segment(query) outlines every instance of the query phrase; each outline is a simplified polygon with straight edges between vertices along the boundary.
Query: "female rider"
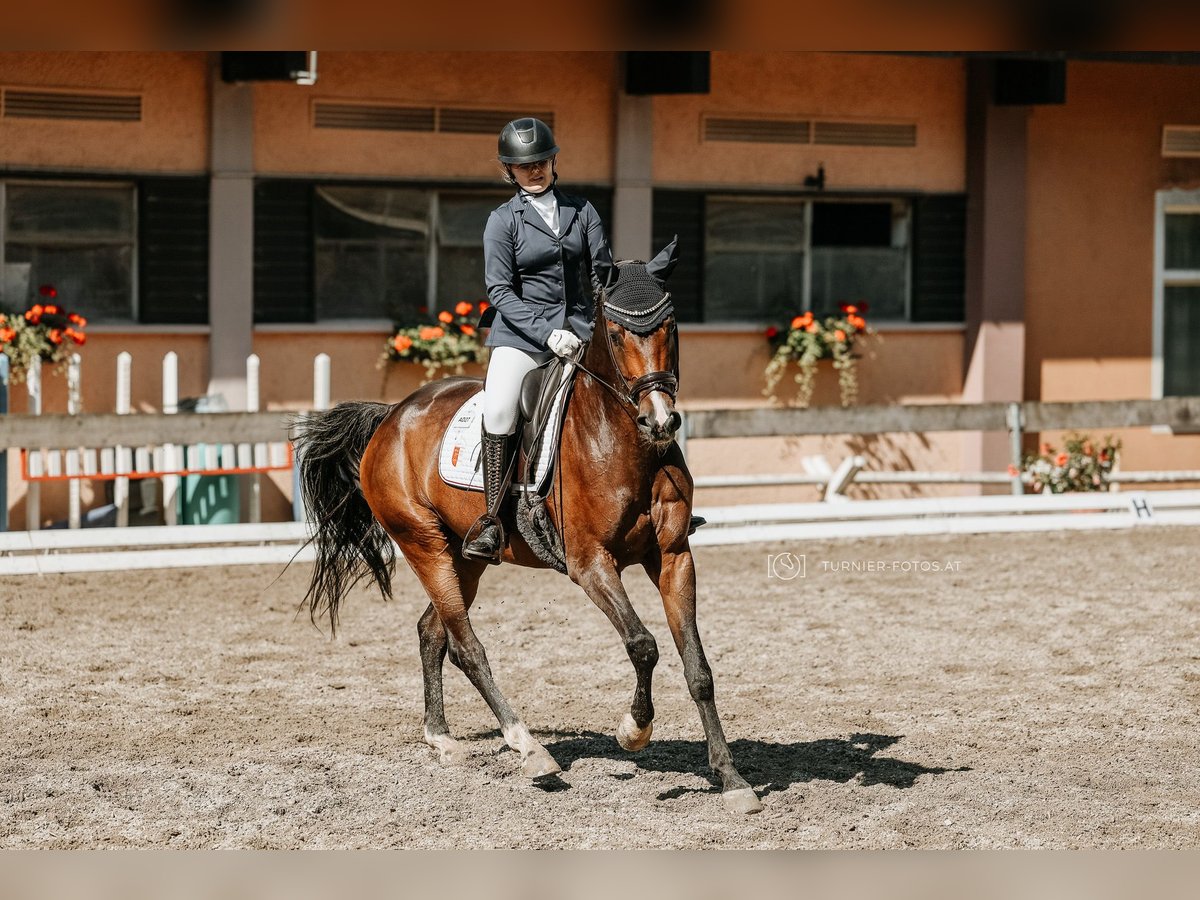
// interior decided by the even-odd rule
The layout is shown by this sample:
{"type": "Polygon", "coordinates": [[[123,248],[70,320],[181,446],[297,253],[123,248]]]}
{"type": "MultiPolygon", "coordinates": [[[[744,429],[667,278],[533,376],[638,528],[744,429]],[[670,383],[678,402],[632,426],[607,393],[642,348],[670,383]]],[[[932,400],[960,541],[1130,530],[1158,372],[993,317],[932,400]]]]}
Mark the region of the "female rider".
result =
{"type": "Polygon", "coordinates": [[[498,157],[506,181],[518,188],[515,196],[490,214],[484,233],[485,284],[495,317],[485,344],[492,348],[484,388],[482,436],[484,488],[488,510],[468,533],[478,532],[462,548],[463,556],[499,563],[504,540],[500,522],[500,483],[507,466],[509,439],[516,429],[520,386],[526,373],[555,356],[573,357],[591,336],[594,298],[608,281],[613,261],[600,218],[589,201],[558,191],[555,163],[559,150],[550,127],[536,118],[521,118],[508,123],[498,135],[498,157]]]}

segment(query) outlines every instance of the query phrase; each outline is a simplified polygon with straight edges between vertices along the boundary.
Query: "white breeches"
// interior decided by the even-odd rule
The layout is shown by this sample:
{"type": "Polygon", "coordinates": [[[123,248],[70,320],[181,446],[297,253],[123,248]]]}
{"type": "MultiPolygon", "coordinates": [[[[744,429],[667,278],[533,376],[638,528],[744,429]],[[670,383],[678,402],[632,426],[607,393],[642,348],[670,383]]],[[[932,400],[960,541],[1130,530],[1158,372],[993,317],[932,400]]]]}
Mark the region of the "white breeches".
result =
{"type": "Polygon", "coordinates": [[[551,359],[554,354],[549,351],[530,353],[520,349],[502,346],[492,348],[486,374],[483,407],[483,420],[485,429],[492,434],[511,434],[516,430],[520,390],[523,379],[528,372],[551,359]]]}

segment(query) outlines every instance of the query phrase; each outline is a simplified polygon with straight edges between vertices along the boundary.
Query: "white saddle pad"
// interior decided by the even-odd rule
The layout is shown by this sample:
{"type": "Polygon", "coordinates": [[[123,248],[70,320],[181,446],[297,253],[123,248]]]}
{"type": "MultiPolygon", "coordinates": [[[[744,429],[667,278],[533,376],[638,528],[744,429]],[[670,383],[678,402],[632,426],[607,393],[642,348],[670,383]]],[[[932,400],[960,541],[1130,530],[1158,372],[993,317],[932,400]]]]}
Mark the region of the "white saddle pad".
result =
{"type": "MultiPolygon", "coordinates": [[[[469,398],[453,416],[442,438],[439,454],[439,474],[444,482],[455,487],[478,491],[484,491],[481,460],[482,390],[469,398]]],[[[540,490],[550,469],[554,443],[557,438],[570,382],[568,370],[564,370],[563,380],[555,394],[551,411],[536,452],[533,478],[528,487],[532,490],[540,490]]],[[[523,467],[514,473],[511,491],[515,494],[522,489],[523,467]]]]}

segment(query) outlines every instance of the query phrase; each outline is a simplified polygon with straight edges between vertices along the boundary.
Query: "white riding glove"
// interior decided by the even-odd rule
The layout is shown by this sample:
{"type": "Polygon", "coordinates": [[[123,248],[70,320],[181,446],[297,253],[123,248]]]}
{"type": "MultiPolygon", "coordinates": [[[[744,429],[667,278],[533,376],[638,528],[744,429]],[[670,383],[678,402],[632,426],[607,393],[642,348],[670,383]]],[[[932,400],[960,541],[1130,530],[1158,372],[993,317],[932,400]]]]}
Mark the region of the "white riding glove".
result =
{"type": "Polygon", "coordinates": [[[565,330],[553,330],[549,336],[547,343],[548,348],[561,358],[572,358],[577,354],[582,345],[580,339],[574,334],[565,330]]]}

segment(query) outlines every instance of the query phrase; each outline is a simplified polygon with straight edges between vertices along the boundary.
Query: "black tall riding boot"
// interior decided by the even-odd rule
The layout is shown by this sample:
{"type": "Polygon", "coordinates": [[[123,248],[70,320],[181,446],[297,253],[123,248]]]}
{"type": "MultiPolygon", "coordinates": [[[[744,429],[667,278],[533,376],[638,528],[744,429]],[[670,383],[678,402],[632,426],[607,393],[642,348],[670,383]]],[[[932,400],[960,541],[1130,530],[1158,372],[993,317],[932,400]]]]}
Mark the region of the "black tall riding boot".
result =
{"type": "Polygon", "coordinates": [[[500,523],[500,516],[503,499],[500,495],[505,474],[510,436],[492,434],[483,428],[482,437],[483,477],[487,510],[472,527],[472,531],[478,530],[473,540],[463,545],[462,555],[467,558],[485,559],[495,564],[499,564],[504,542],[503,528],[500,523]]]}

